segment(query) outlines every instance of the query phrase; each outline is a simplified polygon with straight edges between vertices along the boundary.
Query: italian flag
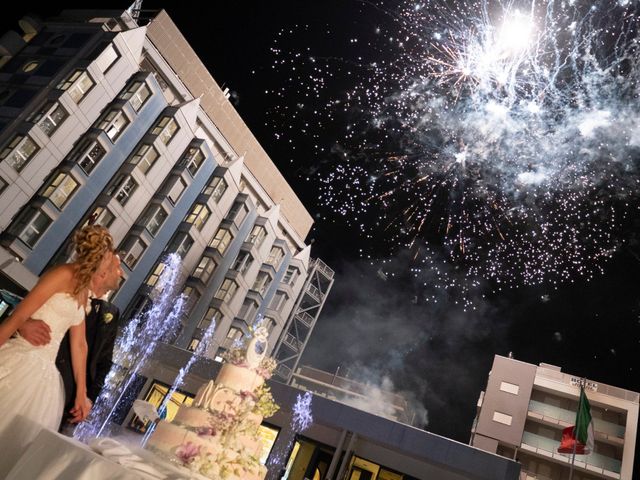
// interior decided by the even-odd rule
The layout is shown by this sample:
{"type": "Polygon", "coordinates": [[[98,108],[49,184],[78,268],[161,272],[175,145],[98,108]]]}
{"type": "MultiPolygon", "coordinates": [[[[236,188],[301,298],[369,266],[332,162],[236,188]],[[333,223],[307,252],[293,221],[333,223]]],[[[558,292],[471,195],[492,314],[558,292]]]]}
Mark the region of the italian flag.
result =
{"type": "Polygon", "coordinates": [[[561,443],[558,449],[558,453],[585,455],[589,454],[593,451],[594,441],[594,433],[593,422],[590,410],[590,405],[583,388],[581,387],[579,403],[574,426],[568,427],[563,430],[561,443]]]}

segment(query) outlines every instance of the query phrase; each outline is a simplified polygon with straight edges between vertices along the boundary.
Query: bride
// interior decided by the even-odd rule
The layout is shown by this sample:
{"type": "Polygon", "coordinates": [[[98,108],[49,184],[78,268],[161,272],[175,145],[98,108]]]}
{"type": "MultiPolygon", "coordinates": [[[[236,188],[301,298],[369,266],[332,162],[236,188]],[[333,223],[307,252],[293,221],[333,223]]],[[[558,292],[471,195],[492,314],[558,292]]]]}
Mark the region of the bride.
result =
{"type": "MultiPolygon", "coordinates": [[[[114,253],[113,239],[107,229],[98,225],[89,225],[74,234],[75,258],[73,262],[55,267],[43,275],[35,286],[16,307],[14,311],[0,326],[0,423],[0,447],[10,447],[14,454],[20,454],[15,447],[23,447],[36,436],[41,427],[58,430],[65,402],[62,379],[55,365],[55,360],[61,339],[69,328],[73,372],[77,387],[74,408],[75,417],[83,421],[89,414],[91,403],[87,397],[86,378],[86,366],[87,348],[84,319],[87,307],[90,303],[89,291],[97,288],[107,269],[111,267],[114,253]],[[42,346],[34,346],[19,336],[10,338],[28,318],[38,319],[47,323],[51,330],[51,342],[42,346]],[[22,423],[18,432],[16,418],[20,415],[27,418],[28,423],[22,423]],[[16,438],[16,434],[21,437],[20,442],[16,438]]],[[[10,461],[16,461],[5,450],[1,456],[10,461]]],[[[0,478],[4,466],[0,460],[0,478]]]]}

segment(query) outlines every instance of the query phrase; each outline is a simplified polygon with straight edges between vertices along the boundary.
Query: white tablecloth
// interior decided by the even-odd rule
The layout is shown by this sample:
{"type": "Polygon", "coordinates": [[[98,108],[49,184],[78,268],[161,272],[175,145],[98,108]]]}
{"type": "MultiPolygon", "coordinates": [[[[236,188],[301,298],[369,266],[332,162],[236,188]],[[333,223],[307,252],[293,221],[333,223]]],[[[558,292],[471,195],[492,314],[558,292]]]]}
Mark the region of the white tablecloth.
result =
{"type": "Polygon", "coordinates": [[[112,444],[105,447],[104,456],[97,453],[87,446],[78,441],[47,429],[42,429],[33,442],[27,447],[9,472],[6,480],[118,480],[162,479],[169,480],[185,479],[191,477],[189,473],[161,462],[156,463],[156,457],[149,453],[134,448],[130,450],[117,442],[106,439],[112,444]],[[130,461],[137,458],[143,462],[130,461]],[[126,453],[118,456],[118,451],[126,453]],[[126,467],[122,465],[124,459],[126,467]]]}

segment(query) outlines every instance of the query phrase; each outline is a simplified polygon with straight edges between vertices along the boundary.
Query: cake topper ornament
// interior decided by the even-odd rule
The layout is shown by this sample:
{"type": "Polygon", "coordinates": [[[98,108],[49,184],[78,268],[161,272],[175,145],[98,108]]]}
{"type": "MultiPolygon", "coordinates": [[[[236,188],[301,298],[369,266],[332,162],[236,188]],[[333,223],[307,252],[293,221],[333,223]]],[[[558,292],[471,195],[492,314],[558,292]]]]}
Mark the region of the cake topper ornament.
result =
{"type": "Polygon", "coordinates": [[[260,365],[266,354],[267,348],[267,341],[269,333],[265,327],[260,327],[255,330],[253,338],[250,341],[247,347],[246,358],[249,367],[255,369],[260,365]]]}

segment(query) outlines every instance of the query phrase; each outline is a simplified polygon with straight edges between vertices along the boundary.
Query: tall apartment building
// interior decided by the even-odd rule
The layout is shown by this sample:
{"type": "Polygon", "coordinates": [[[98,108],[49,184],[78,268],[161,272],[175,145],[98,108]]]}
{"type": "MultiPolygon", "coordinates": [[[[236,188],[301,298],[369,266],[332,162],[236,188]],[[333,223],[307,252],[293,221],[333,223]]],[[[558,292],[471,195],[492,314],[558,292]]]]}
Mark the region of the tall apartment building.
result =
{"type": "MultiPolygon", "coordinates": [[[[538,366],[499,356],[495,356],[485,392],[481,393],[478,403],[478,412],[472,429],[471,444],[486,451],[517,460],[522,464],[521,479],[552,480],[564,480],[569,478],[571,455],[556,453],[561,437],[562,429],[575,424],[581,378],[562,372],[559,367],[542,363],[538,366]]],[[[592,454],[575,456],[573,480],[617,479],[632,480],[639,408],[639,393],[592,381],[587,381],[585,391],[590,403],[595,433],[595,448],[592,454]]]]}
{"type": "Polygon", "coordinates": [[[135,12],[76,10],[42,21],[26,17],[19,22],[22,32],[8,31],[0,40],[0,287],[20,294],[31,288],[44,269],[68,257],[71,234],[90,220],[108,227],[123,254],[125,280],[111,298],[127,319],[146,308],[151,290],[165,267],[163,260],[172,251],[183,257],[183,290],[189,301],[181,330],[175,333],[174,350],[195,350],[209,324],[217,325],[208,353],[212,359],[245,334],[258,317],[270,331],[270,346],[282,345],[282,351],[267,352],[283,358],[282,377],[287,378],[299,359],[333,281],[333,271],[319,260],[312,258],[305,240],[312,224],[312,218],[165,11],[158,12],[147,22],[138,22],[135,12]]]}

